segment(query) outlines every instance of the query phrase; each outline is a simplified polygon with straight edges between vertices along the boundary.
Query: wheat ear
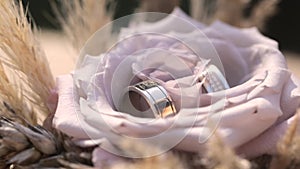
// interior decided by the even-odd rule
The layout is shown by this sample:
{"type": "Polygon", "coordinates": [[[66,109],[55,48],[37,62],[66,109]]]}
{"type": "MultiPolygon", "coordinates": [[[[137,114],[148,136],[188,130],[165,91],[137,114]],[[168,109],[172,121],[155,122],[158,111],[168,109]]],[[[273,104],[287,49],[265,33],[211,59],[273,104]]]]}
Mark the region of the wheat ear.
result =
{"type": "Polygon", "coordinates": [[[0,88],[2,101],[8,102],[9,105],[14,107],[17,112],[27,120],[35,124],[38,117],[40,122],[44,119],[48,112],[47,104],[47,100],[50,91],[54,86],[54,81],[47,60],[43,51],[41,48],[39,43],[34,34],[36,30],[33,25],[29,22],[26,16],[27,10],[25,12],[22,3],[16,4],[15,1],[0,1],[0,56],[1,81],[4,82],[0,88]],[[31,30],[33,26],[34,31],[31,30]]]}

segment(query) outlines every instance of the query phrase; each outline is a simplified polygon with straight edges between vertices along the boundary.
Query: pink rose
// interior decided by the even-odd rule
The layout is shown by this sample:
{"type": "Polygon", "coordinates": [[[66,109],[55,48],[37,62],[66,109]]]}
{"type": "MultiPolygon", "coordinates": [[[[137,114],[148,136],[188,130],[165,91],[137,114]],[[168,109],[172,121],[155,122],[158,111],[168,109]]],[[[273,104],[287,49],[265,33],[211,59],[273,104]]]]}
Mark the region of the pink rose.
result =
{"type": "Polygon", "coordinates": [[[207,122],[208,117],[217,124],[217,131],[228,145],[247,157],[254,157],[266,153],[275,153],[276,144],[287,128],[294,117],[300,101],[299,80],[287,68],[285,58],[279,50],[277,42],[261,35],[256,28],[239,29],[218,21],[208,26],[198,22],[189,17],[179,9],[175,9],[173,13],[159,22],[136,25],[122,30],[117,44],[109,51],[100,55],[99,57],[87,56],[78,70],[71,74],[57,77],[58,98],[58,106],[53,121],[54,127],[75,138],[76,143],[82,146],[87,146],[93,144],[99,144],[101,148],[95,150],[93,158],[96,166],[101,166],[99,161],[109,158],[119,160],[123,159],[107,153],[109,152],[117,154],[112,145],[118,145],[121,137],[129,139],[158,144],[165,150],[173,149],[195,152],[200,152],[205,149],[206,144],[198,141],[205,141],[211,134],[207,122]],[[150,78],[154,79],[164,86],[173,99],[179,112],[175,117],[153,120],[148,123],[139,123],[140,118],[115,110],[122,92],[127,85],[150,78]],[[208,63],[217,65],[222,71],[223,67],[226,78],[231,88],[219,93],[201,93],[202,83],[192,84],[197,73],[203,71],[208,63]],[[215,56],[219,56],[220,62],[215,56]]]}

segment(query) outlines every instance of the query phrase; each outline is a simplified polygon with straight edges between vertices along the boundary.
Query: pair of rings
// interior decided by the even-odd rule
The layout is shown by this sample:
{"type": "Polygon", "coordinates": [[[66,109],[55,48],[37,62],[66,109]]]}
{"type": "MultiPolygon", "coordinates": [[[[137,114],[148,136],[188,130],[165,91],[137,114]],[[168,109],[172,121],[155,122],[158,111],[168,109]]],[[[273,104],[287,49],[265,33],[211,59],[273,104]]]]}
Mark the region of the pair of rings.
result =
{"type": "MultiPolygon", "coordinates": [[[[147,80],[128,87],[128,88],[123,96],[122,100],[117,108],[120,111],[128,113],[134,116],[148,118],[164,118],[176,115],[177,112],[172,99],[164,88],[160,84],[156,82],[151,80],[147,80]]],[[[204,90],[208,93],[224,90],[230,88],[225,78],[218,68],[213,65],[209,65],[201,74],[197,75],[193,83],[199,83],[199,82],[203,83],[204,90]]]]}

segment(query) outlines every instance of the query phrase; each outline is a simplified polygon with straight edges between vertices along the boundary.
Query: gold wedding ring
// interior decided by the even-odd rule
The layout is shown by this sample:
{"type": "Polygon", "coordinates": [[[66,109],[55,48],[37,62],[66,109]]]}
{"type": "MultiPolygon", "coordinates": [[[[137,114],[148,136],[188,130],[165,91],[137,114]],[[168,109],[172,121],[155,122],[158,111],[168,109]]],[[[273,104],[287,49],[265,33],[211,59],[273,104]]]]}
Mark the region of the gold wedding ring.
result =
{"type": "Polygon", "coordinates": [[[148,118],[165,118],[170,116],[174,116],[176,114],[176,110],[172,100],[165,89],[160,85],[156,82],[151,80],[147,80],[128,87],[128,88],[123,97],[118,109],[120,111],[128,113],[134,116],[148,118]]]}

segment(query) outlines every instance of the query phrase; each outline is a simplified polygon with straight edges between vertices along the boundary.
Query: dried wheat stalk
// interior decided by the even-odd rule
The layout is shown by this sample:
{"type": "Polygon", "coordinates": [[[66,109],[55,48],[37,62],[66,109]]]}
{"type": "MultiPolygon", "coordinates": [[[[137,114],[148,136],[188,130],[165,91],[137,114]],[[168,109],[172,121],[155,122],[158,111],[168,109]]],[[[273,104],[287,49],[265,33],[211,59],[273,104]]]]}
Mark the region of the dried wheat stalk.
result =
{"type": "Polygon", "coordinates": [[[57,168],[63,167],[70,168],[80,168],[89,167],[91,164],[91,149],[84,150],[80,148],[73,145],[69,138],[61,135],[58,133],[54,135],[46,130],[40,126],[33,126],[27,123],[24,125],[3,117],[0,117],[0,156],[3,161],[1,162],[0,169],[10,167],[17,168],[44,168],[48,167],[57,168]]]}
{"type": "Polygon", "coordinates": [[[0,1],[0,51],[1,79],[2,85],[0,89],[1,97],[2,101],[8,102],[9,105],[14,107],[16,113],[32,123],[36,123],[38,118],[42,121],[48,112],[48,109],[46,105],[50,90],[54,87],[54,81],[47,61],[44,53],[40,47],[39,43],[34,35],[34,31],[32,31],[32,26],[28,21],[26,17],[26,13],[21,3],[17,4],[13,1],[0,1]]]}
{"type": "Polygon", "coordinates": [[[138,11],[149,12],[156,12],[167,13],[171,13],[174,7],[178,6],[180,2],[178,1],[180,0],[171,0],[167,1],[155,0],[150,1],[148,0],[141,0],[139,9],[138,10],[138,11]]]}
{"type": "Polygon", "coordinates": [[[116,164],[116,165],[110,168],[111,169],[142,169],[140,168],[147,169],[182,169],[186,168],[182,160],[178,158],[178,157],[171,153],[167,153],[162,155],[136,160],[133,162],[120,164],[116,164]]]}
{"type": "Polygon", "coordinates": [[[244,23],[243,11],[248,3],[248,0],[217,0],[217,9],[215,14],[215,18],[219,19],[227,23],[235,26],[242,27],[244,23]]]}
{"type": "Polygon", "coordinates": [[[214,14],[216,10],[216,4],[217,0],[191,0],[191,16],[196,19],[202,22],[207,24],[212,22],[214,14]]]}
{"type": "Polygon", "coordinates": [[[30,110],[24,102],[23,97],[24,97],[22,91],[19,90],[20,86],[16,84],[12,84],[7,75],[4,69],[4,67],[1,62],[0,65],[0,96],[2,103],[0,103],[1,106],[2,104],[3,109],[10,110],[10,107],[14,107],[15,112],[14,110],[13,112],[9,111],[0,111],[0,115],[1,115],[12,118],[16,120],[19,119],[14,117],[20,116],[33,122],[37,121],[36,120],[36,117],[34,113],[30,110]],[[28,113],[23,113],[23,111],[28,113]]]}
{"type": "MultiPolygon", "coordinates": [[[[89,0],[85,1],[79,0],[72,1],[60,1],[57,4],[53,3],[52,5],[56,15],[59,21],[62,26],[64,33],[67,35],[71,42],[73,47],[77,53],[81,50],[85,43],[90,37],[95,32],[106,24],[111,21],[112,15],[111,11],[114,7],[113,3],[110,4],[111,7],[109,9],[106,5],[107,1],[101,0],[89,0]]],[[[106,44],[110,37],[102,37],[105,38],[101,44],[97,44],[99,48],[106,49],[106,44]]],[[[79,63],[81,59],[83,58],[79,58],[79,63]]]]}
{"type": "Polygon", "coordinates": [[[221,138],[216,134],[209,139],[210,140],[208,144],[208,151],[207,156],[213,164],[213,168],[216,169],[250,169],[251,166],[248,160],[242,158],[237,156],[232,149],[225,144],[223,142],[221,138]]]}
{"type": "Polygon", "coordinates": [[[264,30],[265,28],[266,23],[270,17],[274,15],[278,10],[277,7],[280,0],[263,0],[259,2],[253,10],[248,20],[247,21],[247,26],[257,26],[260,30],[264,30]]]}
{"type": "Polygon", "coordinates": [[[160,154],[161,150],[158,146],[150,145],[146,145],[140,142],[134,142],[126,140],[125,139],[121,145],[121,148],[124,152],[126,154],[129,156],[144,157],[148,157],[149,158],[134,159],[131,161],[115,164],[111,166],[107,166],[107,169],[142,169],[140,168],[147,169],[162,169],[160,168],[167,169],[186,169],[188,168],[184,160],[180,159],[178,155],[170,151],[169,152],[161,153],[160,154]],[[161,155],[154,156],[150,156],[154,154],[159,154],[161,155]]]}
{"type": "Polygon", "coordinates": [[[239,27],[246,27],[255,26],[262,30],[265,28],[266,21],[272,16],[276,13],[278,4],[281,0],[263,0],[258,2],[254,7],[251,12],[249,17],[244,17],[243,13],[246,7],[250,4],[251,0],[204,0],[200,1],[196,0],[191,0],[192,4],[191,8],[192,12],[192,16],[198,20],[208,24],[212,22],[217,19],[221,20],[229,24],[239,27]]]}
{"type": "Polygon", "coordinates": [[[295,169],[300,167],[300,137],[299,132],[298,134],[299,129],[297,129],[299,121],[299,113],[298,113],[292,124],[287,131],[285,135],[277,147],[278,153],[278,155],[273,158],[270,169],[286,169],[295,168],[295,169]]]}

